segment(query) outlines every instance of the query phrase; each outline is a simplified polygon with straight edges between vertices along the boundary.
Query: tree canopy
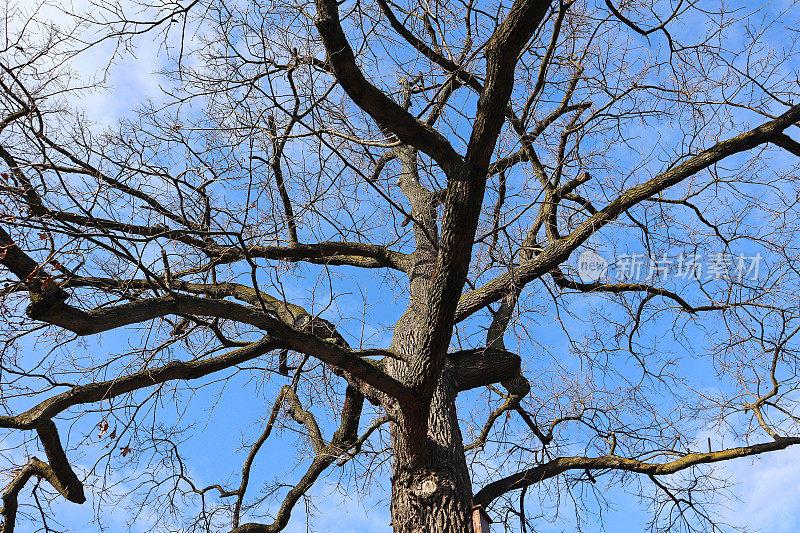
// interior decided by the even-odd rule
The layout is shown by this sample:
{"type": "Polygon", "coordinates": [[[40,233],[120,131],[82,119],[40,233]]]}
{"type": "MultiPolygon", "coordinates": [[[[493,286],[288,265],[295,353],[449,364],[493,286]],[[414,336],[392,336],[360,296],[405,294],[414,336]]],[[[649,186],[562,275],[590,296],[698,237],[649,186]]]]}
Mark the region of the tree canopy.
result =
{"type": "Polygon", "coordinates": [[[727,482],[713,464],[783,450],[800,442],[797,352],[800,326],[797,222],[800,207],[797,7],[794,2],[759,5],[672,0],[598,1],[197,0],[151,4],[127,0],[80,6],[8,4],[0,47],[0,397],[3,463],[2,530],[62,530],[64,501],[93,506],[101,526],[116,505],[133,509],[130,520],[153,530],[275,532],[305,517],[335,489],[357,500],[376,490],[391,492],[381,512],[395,532],[472,532],[477,505],[494,520],[493,530],[532,531],[574,509],[578,527],[608,507],[614,490],[639,495],[653,531],[726,531],[727,482]],[[154,94],[133,96],[118,121],[104,124],[96,95],[126,91],[116,64],[147,46],[156,51],[154,94]]]}

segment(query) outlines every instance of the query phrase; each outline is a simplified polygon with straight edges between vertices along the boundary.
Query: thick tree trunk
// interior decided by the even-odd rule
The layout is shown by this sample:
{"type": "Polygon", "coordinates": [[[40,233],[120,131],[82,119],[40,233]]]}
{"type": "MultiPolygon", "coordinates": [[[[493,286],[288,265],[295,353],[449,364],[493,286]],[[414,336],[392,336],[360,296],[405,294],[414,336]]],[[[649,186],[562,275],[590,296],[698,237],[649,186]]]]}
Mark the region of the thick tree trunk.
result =
{"type": "MultiPolygon", "coordinates": [[[[391,435],[395,462],[392,479],[391,515],[394,532],[402,533],[472,533],[470,510],[472,499],[471,484],[456,412],[456,385],[451,365],[447,363],[440,376],[431,403],[424,461],[412,461],[406,439],[408,433],[402,413],[397,408],[392,413],[399,422],[392,424],[391,435]]],[[[436,201],[433,194],[420,185],[416,150],[400,146],[396,151],[402,167],[399,185],[411,203],[416,244],[413,264],[409,273],[410,298],[407,310],[395,326],[391,348],[396,352],[414,356],[420,352],[421,344],[419,335],[427,315],[428,292],[436,261],[437,245],[436,201]]],[[[386,362],[386,370],[395,378],[404,381],[407,368],[405,362],[390,360],[386,362]]]]}
{"type": "Polygon", "coordinates": [[[440,380],[431,405],[425,463],[423,468],[414,468],[406,452],[405,431],[400,425],[393,425],[392,438],[395,460],[392,482],[391,514],[394,531],[400,533],[472,533],[470,514],[472,493],[470,480],[456,415],[455,400],[456,391],[450,369],[446,368],[440,380]]]}
{"type": "MultiPolygon", "coordinates": [[[[448,362],[443,370],[431,402],[425,456],[422,467],[416,466],[408,452],[406,441],[407,432],[400,414],[401,423],[392,425],[391,434],[395,462],[393,468],[391,510],[393,530],[398,533],[472,533],[470,512],[472,499],[471,483],[465,457],[456,409],[456,386],[452,368],[448,362]]],[[[419,325],[418,309],[413,305],[395,327],[393,347],[402,353],[414,353],[419,325]]],[[[403,374],[405,364],[392,362],[389,371],[399,377],[403,374]]]]}

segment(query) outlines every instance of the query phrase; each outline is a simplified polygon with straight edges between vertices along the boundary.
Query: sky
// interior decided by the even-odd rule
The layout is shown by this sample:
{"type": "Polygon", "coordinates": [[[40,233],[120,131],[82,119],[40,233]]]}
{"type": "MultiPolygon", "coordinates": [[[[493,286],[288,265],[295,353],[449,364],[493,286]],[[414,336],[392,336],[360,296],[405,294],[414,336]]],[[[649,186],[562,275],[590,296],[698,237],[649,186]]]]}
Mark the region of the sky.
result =
{"type": "MultiPolygon", "coordinates": [[[[714,471],[732,482],[734,499],[729,500],[724,515],[729,523],[754,531],[777,533],[792,533],[800,529],[800,449],[790,449],[753,459],[747,458],[720,464],[714,471]]],[[[87,117],[99,128],[114,126],[118,120],[127,118],[135,107],[149,99],[160,99],[160,87],[167,82],[156,72],[164,61],[157,44],[147,39],[139,39],[134,49],[120,52],[108,74],[105,89],[85,94],[77,104],[85,109],[87,117]]],[[[242,454],[230,455],[226,452],[241,442],[241,406],[253,401],[243,383],[234,379],[227,387],[223,401],[215,402],[215,385],[209,385],[196,409],[214,412],[214,424],[203,429],[206,437],[213,435],[214,445],[199,441],[188,446],[188,454],[193,457],[199,481],[217,482],[216,475],[226,476],[238,468],[242,454]]],[[[313,488],[318,512],[312,522],[313,530],[352,533],[392,531],[389,525],[387,486],[376,485],[362,501],[335,492],[336,478],[331,476],[313,488]]],[[[635,497],[616,488],[605,495],[615,508],[604,510],[606,532],[641,531],[649,517],[635,497]]],[[[265,478],[283,473],[290,478],[299,478],[302,470],[294,470],[292,457],[296,452],[291,439],[281,439],[276,447],[269,450],[270,456],[288,459],[257,463],[257,474],[265,478]]],[[[59,520],[68,525],[93,520],[92,494],[89,502],[82,507],[64,502],[55,503],[59,520]]],[[[74,60],[78,72],[94,72],[106,65],[111,51],[109,47],[97,47],[74,60]]],[[[116,507],[106,508],[104,525],[107,531],[127,531],[132,517],[121,501],[116,507]]],[[[307,531],[303,506],[299,504],[287,532],[298,533],[307,531]]],[[[574,530],[571,519],[555,524],[541,523],[539,530],[544,533],[555,533],[574,530]]],[[[129,340],[107,336],[93,344],[94,350],[123,346],[129,340]]],[[[365,291],[378,292],[382,286],[379,280],[357,279],[352,282],[365,291]]],[[[138,517],[131,531],[149,531],[147,517],[138,517]]],[[[124,485],[134,472],[122,470],[113,473],[114,478],[124,485]]],[[[394,310],[382,310],[382,322],[389,322],[394,310]]],[[[357,288],[353,288],[352,305],[360,305],[357,288]]],[[[700,431],[696,442],[703,444],[708,436],[700,431]]],[[[18,531],[34,531],[29,525],[19,524],[18,531]]],[[[588,523],[585,531],[599,531],[595,525],[588,523]]],[[[248,427],[248,438],[253,436],[254,428],[248,427]]],[[[96,450],[86,454],[87,459],[97,454],[96,450]]],[[[349,305],[346,297],[338,305],[349,305]]],[[[305,288],[297,286],[296,291],[300,294],[305,288]]],[[[309,279],[315,278],[310,270],[309,279]]]]}

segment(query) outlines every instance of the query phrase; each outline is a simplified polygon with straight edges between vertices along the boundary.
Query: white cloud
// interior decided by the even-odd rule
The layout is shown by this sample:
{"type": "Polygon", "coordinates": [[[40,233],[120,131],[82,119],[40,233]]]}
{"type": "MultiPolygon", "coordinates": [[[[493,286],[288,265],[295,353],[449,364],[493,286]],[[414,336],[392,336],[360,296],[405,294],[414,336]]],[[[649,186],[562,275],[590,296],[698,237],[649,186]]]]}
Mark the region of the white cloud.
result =
{"type": "Polygon", "coordinates": [[[739,459],[726,464],[718,472],[729,475],[730,481],[736,484],[734,492],[740,499],[739,503],[731,502],[729,506],[731,510],[726,518],[734,525],[744,526],[748,531],[759,531],[775,533],[793,533],[800,530],[800,474],[800,448],[789,449],[764,455],[754,459],[739,459]]]}
{"type": "MultiPolygon", "coordinates": [[[[114,40],[107,40],[92,46],[80,53],[71,56],[49,54],[37,61],[37,69],[49,68],[48,59],[55,60],[62,72],[66,69],[70,71],[69,87],[91,87],[102,81],[103,86],[87,90],[80,90],[67,97],[69,104],[85,111],[88,119],[102,126],[112,126],[147,100],[163,98],[159,83],[165,81],[156,72],[167,65],[162,41],[154,35],[146,34],[135,39],[131,46],[121,46],[114,40]]],[[[64,54],[98,40],[107,29],[82,22],[96,7],[83,0],[65,3],[38,0],[34,2],[13,3],[9,6],[7,25],[0,33],[14,40],[19,35],[25,35],[27,40],[41,43],[51,27],[59,27],[59,38],[71,37],[55,47],[59,54],[64,54]]]]}

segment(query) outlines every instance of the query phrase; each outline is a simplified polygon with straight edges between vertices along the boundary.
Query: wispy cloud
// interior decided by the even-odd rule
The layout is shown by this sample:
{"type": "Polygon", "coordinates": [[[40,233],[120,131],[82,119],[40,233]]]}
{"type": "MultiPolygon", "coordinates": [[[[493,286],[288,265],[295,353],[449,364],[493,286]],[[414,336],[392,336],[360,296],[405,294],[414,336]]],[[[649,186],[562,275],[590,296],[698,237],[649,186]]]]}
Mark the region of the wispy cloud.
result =
{"type": "Polygon", "coordinates": [[[800,530],[800,474],[800,448],[790,448],[753,459],[742,459],[733,461],[722,466],[720,473],[728,474],[731,482],[735,483],[734,493],[739,497],[740,502],[730,502],[730,513],[727,517],[731,524],[744,527],[749,531],[758,531],[774,533],[793,533],[800,530]]]}

